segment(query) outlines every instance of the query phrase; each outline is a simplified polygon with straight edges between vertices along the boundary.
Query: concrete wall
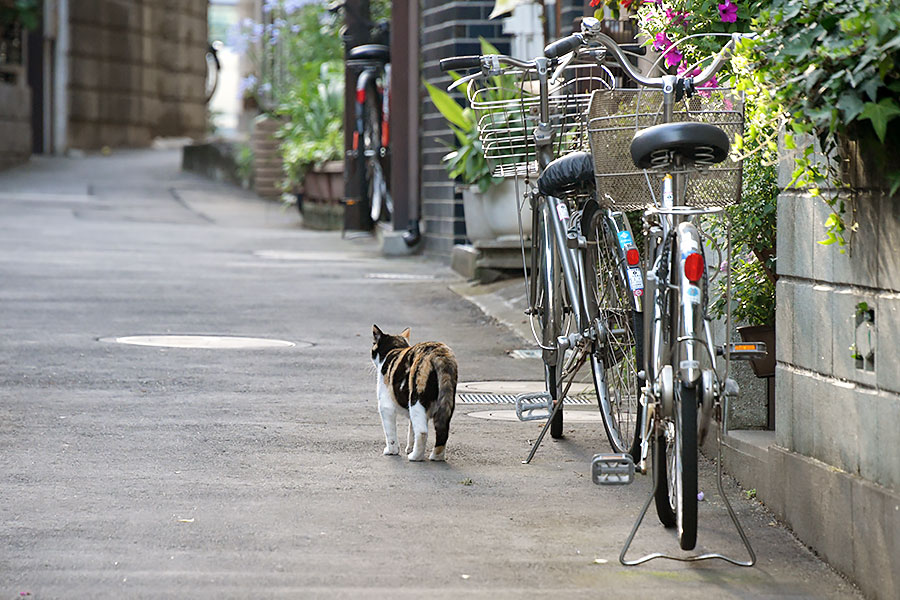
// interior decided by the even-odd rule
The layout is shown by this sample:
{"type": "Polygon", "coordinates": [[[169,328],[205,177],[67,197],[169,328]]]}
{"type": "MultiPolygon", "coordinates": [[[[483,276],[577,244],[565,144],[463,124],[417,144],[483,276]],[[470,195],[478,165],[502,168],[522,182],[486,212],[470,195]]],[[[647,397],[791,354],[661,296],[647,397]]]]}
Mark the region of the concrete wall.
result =
{"type": "Polygon", "coordinates": [[[206,124],[205,89],[205,53],[207,42],[207,0],[80,0],[70,3],[69,104],[69,147],[91,149],[106,146],[146,146],[157,136],[203,136],[206,124]]]}
{"type": "Polygon", "coordinates": [[[24,72],[19,82],[11,84],[0,81],[0,170],[27,161],[32,150],[31,107],[31,96],[30,89],[24,82],[24,72]]]}
{"type": "Polygon", "coordinates": [[[824,223],[828,213],[824,202],[797,191],[786,191],[779,196],[778,216],[777,353],[777,405],[775,445],[768,448],[768,473],[756,475],[765,487],[758,496],[785,519],[800,537],[840,570],[855,580],[870,598],[900,598],[900,356],[895,348],[900,326],[900,200],[878,190],[883,185],[858,156],[850,162],[851,179],[859,191],[850,205],[858,227],[845,254],[836,247],[818,244],[825,236],[824,223]],[[858,325],[857,306],[864,301],[874,312],[874,365],[859,364],[850,351],[858,325]]]}

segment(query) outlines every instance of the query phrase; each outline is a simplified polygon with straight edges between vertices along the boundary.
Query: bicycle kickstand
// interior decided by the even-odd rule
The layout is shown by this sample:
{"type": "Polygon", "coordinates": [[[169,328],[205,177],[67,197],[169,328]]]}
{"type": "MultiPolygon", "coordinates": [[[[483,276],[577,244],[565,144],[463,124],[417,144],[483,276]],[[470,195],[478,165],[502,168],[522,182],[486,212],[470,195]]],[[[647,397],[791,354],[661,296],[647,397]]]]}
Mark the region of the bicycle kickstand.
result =
{"type": "MultiPolygon", "coordinates": [[[[684,562],[695,562],[713,559],[723,560],[737,566],[748,567],[754,566],[756,562],[756,555],[742,527],[732,506],[725,493],[723,484],[722,453],[721,449],[723,424],[720,419],[720,425],[717,429],[717,489],[720,496],[749,556],[748,560],[741,561],[718,553],[710,553],[688,556],[675,556],[659,552],[651,553],[634,560],[626,560],[626,555],[635,536],[655,496],[659,482],[654,474],[654,482],[650,493],[633,527],[619,556],[620,563],[626,566],[636,566],[657,558],[661,558],[684,562]]],[[[658,436],[653,436],[658,440],[658,436]]]]}

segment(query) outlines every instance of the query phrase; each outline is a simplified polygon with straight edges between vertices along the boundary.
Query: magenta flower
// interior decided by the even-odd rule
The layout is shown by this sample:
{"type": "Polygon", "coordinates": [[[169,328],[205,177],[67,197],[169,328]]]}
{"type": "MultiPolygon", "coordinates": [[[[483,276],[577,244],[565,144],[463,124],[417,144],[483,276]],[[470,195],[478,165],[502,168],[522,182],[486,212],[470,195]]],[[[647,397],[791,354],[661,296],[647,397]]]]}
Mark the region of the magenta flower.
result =
{"type": "Polygon", "coordinates": [[[664,52],[666,64],[671,67],[679,64],[683,59],[683,55],[673,44],[669,39],[665,32],[657,34],[653,47],[656,51],[664,52]]]}
{"type": "Polygon", "coordinates": [[[722,4],[717,4],[720,16],[720,21],[730,23],[735,23],[737,19],[737,5],[731,0],[727,0],[722,4]]]}
{"type": "Polygon", "coordinates": [[[667,8],[665,13],[670,25],[672,26],[676,26],[685,24],[689,17],[690,13],[686,11],[679,11],[667,8]]]}

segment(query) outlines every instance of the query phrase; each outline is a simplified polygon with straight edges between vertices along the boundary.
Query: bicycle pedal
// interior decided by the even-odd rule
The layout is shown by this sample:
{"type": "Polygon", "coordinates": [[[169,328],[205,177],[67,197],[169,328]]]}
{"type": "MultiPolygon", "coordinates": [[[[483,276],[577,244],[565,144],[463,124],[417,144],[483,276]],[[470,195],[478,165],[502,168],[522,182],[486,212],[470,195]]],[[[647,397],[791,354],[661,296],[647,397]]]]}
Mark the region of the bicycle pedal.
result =
{"type": "Polygon", "coordinates": [[[518,394],[515,400],[517,418],[521,421],[546,420],[549,416],[552,409],[552,401],[549,393],[544,392],[518,394]]]}
{"type": "Polygon", "coordinates": [[[635,473],[635,465],[631,454],[598,454],[593,457],[592,462],[592,481],[598,485],[626,485],[633,482],[635,473]]]}
{"type": "MultiPolygon", "coordinates": [[[[733,343],[729,344],[730,356],[731,360],[751,360],[763,358],[768,354],[765,342],[745,342],[743,343],[733,343]]],[[[717,354],[721,356],[725,354],[725,348],[722,346],[717,348],[717,354]]]]}

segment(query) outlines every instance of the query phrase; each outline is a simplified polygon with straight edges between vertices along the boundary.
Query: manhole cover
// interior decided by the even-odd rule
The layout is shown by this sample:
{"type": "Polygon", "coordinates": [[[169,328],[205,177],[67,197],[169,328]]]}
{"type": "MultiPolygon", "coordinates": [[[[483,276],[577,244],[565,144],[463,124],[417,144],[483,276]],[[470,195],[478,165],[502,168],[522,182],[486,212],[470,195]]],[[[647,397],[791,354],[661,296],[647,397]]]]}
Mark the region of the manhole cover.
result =
{"type": "MultiPolygon", "coordinates": [[[[500,410],[478,411],[467,413],[468,416],[483,419],[503,421],[513,421],[518,422],[519,420],[514,410],[510,410],[498,409],[500,410]]],[[[564,412],[564,419],[566,423],[583,422],[602,422],[599,412],[583,410],[572,410],[564,412]]]]}
{"type": "Polygon", "coordinates": [[[370,273],[365,275],[365,278],[370,279],[406,281],[432,281],[436,279],[436,276],[432,275],[421,275],[397,273],[370,273]]]}
{"type": "MultiPolygon", "coordinates": [[[[469,393],[457,393],[457,403],[462,404],[515,404],[516,394],[469,393]]],[[[569,397],[564,400],[565,405],[589,405],[594,404],[592,399],[581,396],[569,397]]]]}
{"type": "Polygon", "coordinates": [[[144,346],[199,349],[257,349],[299,347],[309,347],[313,345],[308,342],[291,342],[282,340],[233,336],[187,335],[142,335],[134,336],[99,338],[102,342],[144,346]]]}

